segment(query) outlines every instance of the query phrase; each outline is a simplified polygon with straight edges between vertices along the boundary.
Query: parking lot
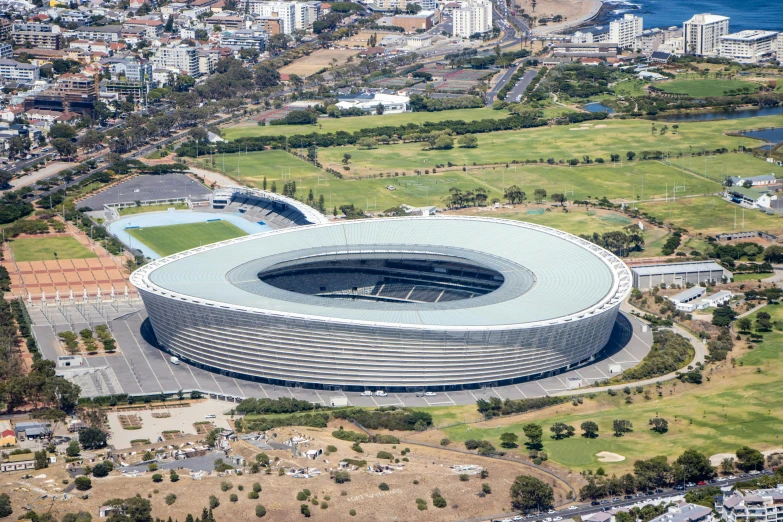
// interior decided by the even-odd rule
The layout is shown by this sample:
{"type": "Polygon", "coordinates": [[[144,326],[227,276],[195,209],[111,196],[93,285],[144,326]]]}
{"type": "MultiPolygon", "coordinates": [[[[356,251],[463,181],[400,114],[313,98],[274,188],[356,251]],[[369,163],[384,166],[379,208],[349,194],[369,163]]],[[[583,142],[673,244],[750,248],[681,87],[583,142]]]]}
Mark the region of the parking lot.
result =
{"type": "MultiPolygon", "coordinates": [[[[319,390],[260,383],[211,372],[186,364],[171,365],[169,355],[147,342],[152,338],[145,311],[138,303],[132,311],[130,304],[112,311],[108,323],[120,349],[118,354],[87,357],[87,364],[93,368],[106,368],[113,372],[122,389],[112,392],[134,394],[175,393],[179,391],[199,390],[216,399],[235,401],[245,397],[270,398],[291,397],[329,406],[331,397],[346,397],[349,405],[373,407],[382,406],[443,406],[471,404],[482,398],[519,399],[546,396],[569,390],[586,388],[597,381],[608,379],[637,364],[649,352],[653,334],[635,318],[624,314],[619,315],[609,344],[593,363],[561,374],[513,385],[437,392],[434,396],[412,393],[387,393],[383,396],[374,395],[364,396],[357,392],[345,392],[341,390],[319,390]]],[[[31,313],[36,337],[46,358],[54,358],[61,353],[56,333],[67,330],[78,331],[82,328],[96,324],[100,319],[90,315],[90,324],[80,319],[81,314],[73,314],[64,307],[58,313],[32,308],[31,313]]]]}

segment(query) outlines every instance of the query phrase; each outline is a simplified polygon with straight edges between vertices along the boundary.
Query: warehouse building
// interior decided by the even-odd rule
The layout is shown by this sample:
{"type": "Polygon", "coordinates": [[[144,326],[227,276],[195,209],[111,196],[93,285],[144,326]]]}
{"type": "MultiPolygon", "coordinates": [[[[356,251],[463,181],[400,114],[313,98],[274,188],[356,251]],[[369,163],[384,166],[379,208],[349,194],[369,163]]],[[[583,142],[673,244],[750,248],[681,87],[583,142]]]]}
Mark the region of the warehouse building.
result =
{"type": "Polygon", "coordinates": [[[689,283],[695,285],[708,282],[716,282],[731,279],[734,275],[714,261],[699,261],[693,262],[647,265],[632,267],[633,286],[639,290],[646,291],[653,287],[663,284],[667,286],[678,285],[683,286],[689,283]]]}

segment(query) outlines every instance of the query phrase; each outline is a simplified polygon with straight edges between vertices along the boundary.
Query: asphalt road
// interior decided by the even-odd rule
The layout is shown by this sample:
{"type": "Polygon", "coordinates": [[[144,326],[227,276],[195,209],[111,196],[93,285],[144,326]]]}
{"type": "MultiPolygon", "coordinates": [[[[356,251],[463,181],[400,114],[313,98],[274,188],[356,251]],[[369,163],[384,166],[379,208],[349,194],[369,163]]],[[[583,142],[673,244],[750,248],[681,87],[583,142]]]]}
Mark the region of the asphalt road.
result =
{"type": "Polygon", "coordinates": [[[520,101],[525,92],[526,89],[537,75],[538,71],[534,69],[528,69],[517,83],[508,94],[506,97],[506,101],[514,103],[520,101]]]}
{"type": "Polygon", "coordinates": [[[494,100],[498,93],[510,80],[513,75],[519,68],[522,64],[517,64],[517,65],[510,67],[501,77],[495,85],[491,90],[487,92],[486,97],[486,105],[491,106],[494,100]]]}

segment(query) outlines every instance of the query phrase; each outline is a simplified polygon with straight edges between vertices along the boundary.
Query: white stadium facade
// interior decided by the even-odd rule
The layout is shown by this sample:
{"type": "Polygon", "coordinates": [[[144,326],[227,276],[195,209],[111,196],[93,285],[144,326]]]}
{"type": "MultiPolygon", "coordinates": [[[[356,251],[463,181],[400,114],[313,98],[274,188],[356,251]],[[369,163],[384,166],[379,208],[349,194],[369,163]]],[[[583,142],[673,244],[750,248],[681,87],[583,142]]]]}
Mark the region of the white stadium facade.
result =
{"type": "Polygon", "coordinates": [[[388,391],[443,390],[503,385],[553,375],[591,363],[608,342],[622,301],[631,290],[631,272],[618,257],[585,240],[547,227],[508,220],[443,216],[361,220],[286,228],[217,243],[156,260],[135,271],[130,280],[140,292],[159,346],[187,363],[225,375],[281,385],[326,389],[362,390],[382,388],[388,391]]]}

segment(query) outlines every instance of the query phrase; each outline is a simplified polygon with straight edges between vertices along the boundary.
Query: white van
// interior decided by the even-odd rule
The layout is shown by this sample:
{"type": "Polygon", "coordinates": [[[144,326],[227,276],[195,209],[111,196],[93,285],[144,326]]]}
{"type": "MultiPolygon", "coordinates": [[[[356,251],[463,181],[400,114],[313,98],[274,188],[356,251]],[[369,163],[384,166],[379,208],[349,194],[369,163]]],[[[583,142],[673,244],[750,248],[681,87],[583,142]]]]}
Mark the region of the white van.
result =
{"type": "Polygon", "coordinates": [[[379,390],[375,392],[375,395],[381,397],[386,397],[388,394],[384,391],[379,390]]]}
{"type": "Polygon", "coordinates": [[[180,363],[178,357],[174,356],[173,355],[170,359],[171,364],[175,365],[179,365],[180,363]]]}

